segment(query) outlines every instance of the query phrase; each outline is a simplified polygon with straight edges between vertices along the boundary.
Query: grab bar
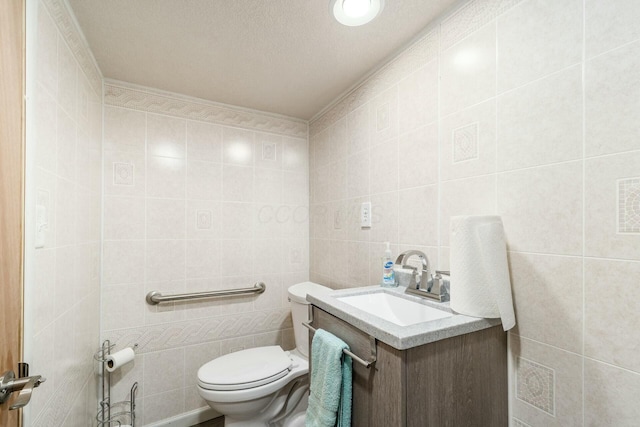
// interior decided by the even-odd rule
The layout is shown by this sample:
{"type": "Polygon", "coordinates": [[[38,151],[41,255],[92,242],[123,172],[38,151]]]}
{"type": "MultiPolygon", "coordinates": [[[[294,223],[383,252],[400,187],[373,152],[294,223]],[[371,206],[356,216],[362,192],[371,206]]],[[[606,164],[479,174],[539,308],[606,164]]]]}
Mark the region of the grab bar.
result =
{"type": "MultiPolygon", "coordinates": [[[[343,353],[348,355],[354,360],[367,368],[369,368],[376,362],[377,358],[377,352],[375,344],[375,338],[370,336],[371,350],[371,360],[367,361],[359,357],[347,349],[343,349],[343,353]]],[[[317,329],[311,326],[309,322],[302,322],[302,325],[313,332],[317,332],[317,329]]]]}
{"type": "Polygon", "coordinates": [[[260,294],[265,292],[266,286],[263,282],[257,282],[253,287],[247,288],[233,289],[180,294],[172,295],[163,295],[157,291],[151,291],[146,296],[146,302],[151,305],[156,305],[162,303],[177,301],[186,301],[198,299],[224,297],[228,296],[254,294],[260,294]]]}

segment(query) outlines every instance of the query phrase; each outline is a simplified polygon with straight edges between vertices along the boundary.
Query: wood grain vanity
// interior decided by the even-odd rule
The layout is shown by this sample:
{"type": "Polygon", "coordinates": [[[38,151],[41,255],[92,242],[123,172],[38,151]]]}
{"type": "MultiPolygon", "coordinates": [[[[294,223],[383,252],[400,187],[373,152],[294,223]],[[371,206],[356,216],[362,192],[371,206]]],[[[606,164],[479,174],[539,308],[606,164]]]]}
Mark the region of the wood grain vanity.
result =
{"type": "MultiPolygon", "coordinates": [[[[353,404],[352,423],[354,427],[389,427],[404,426],[427,427],[495,427],[508,426],[507,341],[501,324],[400,350],[376,339],[377,361],[369,369],[358,363],[353,362],[353,404]]],[[[314,328],[322,328],[341,338],[349,345],[352,352],[364,359],[371,354],[371,335],[312,304],[312,323],[314,328]]],[[[310,330],[310,342],[314,334],[310,330]]]]}

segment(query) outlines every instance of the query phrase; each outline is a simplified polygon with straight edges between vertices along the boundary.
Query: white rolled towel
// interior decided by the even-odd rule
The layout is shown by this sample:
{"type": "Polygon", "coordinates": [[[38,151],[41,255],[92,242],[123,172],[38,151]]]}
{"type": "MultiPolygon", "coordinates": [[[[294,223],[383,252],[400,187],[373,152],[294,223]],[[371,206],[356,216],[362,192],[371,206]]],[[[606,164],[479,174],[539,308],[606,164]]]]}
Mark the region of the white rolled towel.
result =
{"type": "Polygon", "coordinates": [[[475,317],[494,318],[501,318],[504,331],[514,328],[516,322],[512,297],[503,224],[499,216],[457,216],[451,218],[450,263],[451,280],[450,291],[451,308],[458,313],[475,317]]]}

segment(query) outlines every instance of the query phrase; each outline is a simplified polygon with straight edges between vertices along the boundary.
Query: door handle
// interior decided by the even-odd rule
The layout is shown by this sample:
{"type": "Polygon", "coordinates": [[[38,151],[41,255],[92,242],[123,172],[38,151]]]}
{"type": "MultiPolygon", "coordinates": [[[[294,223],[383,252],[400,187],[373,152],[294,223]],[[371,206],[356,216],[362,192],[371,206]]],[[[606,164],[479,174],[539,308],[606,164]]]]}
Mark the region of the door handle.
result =
{"type": "Polygon", "coordinates": [[[15,378],[15,375],[13,371],[5,371],[0,377],[0,404],[4,403],[10,396],[14,392],[19,391],[17,399],[9,408],[11,410],[19,409],[25,406],[29,403],[34,388],[35,388],[47,380],[39,375],[23,377],[24,378],[15,378]]]}

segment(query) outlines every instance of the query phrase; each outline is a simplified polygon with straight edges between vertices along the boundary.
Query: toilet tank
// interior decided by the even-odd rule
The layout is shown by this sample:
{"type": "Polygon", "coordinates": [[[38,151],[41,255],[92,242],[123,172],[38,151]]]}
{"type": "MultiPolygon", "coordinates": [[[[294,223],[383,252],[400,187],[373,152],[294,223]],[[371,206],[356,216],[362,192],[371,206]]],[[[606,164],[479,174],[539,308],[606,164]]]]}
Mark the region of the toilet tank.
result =
{"type": "Polygon", "coordinates": [[[294,285],[288,288],[288,294],[291,307],[292,316],[295,338],[296,348],[304,357],[308,358],[308,330],[301,323],[309,321],[309,316],[308,309],[309,303],[306,299],[307,294],[312,294],[316,295],[325,294],[332,291],[332,289],[312,282],[303,282],[294,285]]]}

